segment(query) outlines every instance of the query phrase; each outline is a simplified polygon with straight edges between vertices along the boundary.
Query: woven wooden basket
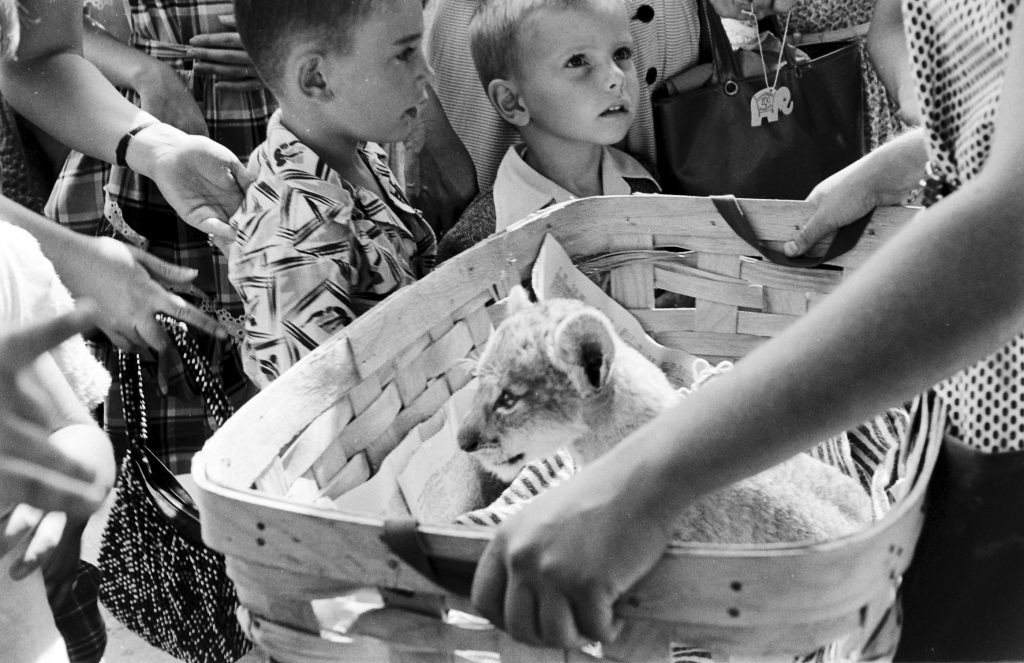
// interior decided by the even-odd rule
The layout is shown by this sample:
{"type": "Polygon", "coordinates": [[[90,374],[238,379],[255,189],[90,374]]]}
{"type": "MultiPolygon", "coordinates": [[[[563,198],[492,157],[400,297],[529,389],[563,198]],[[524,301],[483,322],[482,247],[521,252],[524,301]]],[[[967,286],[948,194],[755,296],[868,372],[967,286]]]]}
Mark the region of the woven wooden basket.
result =
{"type": "MultiPolygon", "coordinates": [[[[285,495],[300,477],[326,489],[347,461],[363,453],[373,470],[414,426],[438,428],[437,415],[452,393],[471,379],[464,358],[485,343],[492,328],[491,305],[527,277],[544,237],[551,233],[573,257],[682,246],[692,251],[688,265],[627,262],[610,273],[610,291],[659,343],[710,358],[737,358],[796,319],[893,234],[913,212],[903,208],[879,208],[857,246],[824,269],[791,269],[748,257],[756,253],[725,224],[709,199],[669,196],[589,198],[554,207],[455,258],[418,283],[400,291],[317,349],[241,409],[207,444],[193,462],[205,542],[225,554],[252,637],[277,660],[454,660],[452,651],[497,651],[503,661],[587,660],[585,653],[532,649],[513,642],[498,630],[457,628],[443,619],[447,609],[470,611],[466,597],[441,586],[465,585],[489,533],[455,526],[419,526],[420,571],[382,542],[386,522],[290,500],[285,495]],[[324,631],[313,602],[367,586],[382,588],[387,607],[364,615],[344,636],[324,631]],[[694,296],[696,306],[685,309],[654,308],[655,288],[694,296]]],[[[606,659],[649,660],[674,640],[732,655],[765,655],[806,652],[842,636],[863,634],[890,604],[922,527],[924,490],[937,453],[936,421],[926,422],[905,478],[912,488],[889,514],[862,532],[829,543],[762,546],[675,545],[622,604],[636,638],[604,650],[606,659]]],[[[803,202],[742,200],[757,236],[778,248],[812,211],[803,202]]]]}

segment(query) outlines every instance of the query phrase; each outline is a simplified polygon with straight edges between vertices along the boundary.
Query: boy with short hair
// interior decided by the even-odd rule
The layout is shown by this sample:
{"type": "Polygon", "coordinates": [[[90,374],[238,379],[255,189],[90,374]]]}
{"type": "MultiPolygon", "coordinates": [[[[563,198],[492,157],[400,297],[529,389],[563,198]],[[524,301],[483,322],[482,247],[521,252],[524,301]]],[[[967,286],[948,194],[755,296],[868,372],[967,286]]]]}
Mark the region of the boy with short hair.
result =
{"type": "Polygon", "coordinates": [[[256,177],[232,223],[238,234],[230,252],[229,277],[245,303],[246,371],[259,386],[266,385],[315,347],[393,291],[425,275],[432,268],[437,245],[432,232],[418,211],[410,206],[376,142],[399,142],[408,135],[433,75],[422,54],[422,7],[419,0],[234,0],[239,34],[262,79],[281,104],[269,123],[266,141],[250,156],[249,169],[256,177]]]}
{"type": "Polygon", "coordinates": [[[479,196],[462,215],[458,224],[443,237],[439,255],[449,257],[549,204],[586,196],[660,192],[657,182],[641,164],[627,154],[611,146],[625,138],[634,117],[638,96],[638,84],[633,65],[629,21],[622,0],[492,0],[482,3],[470,27],[470,46],[480,79],[494,108],[506,121],[517,128],[523,143],[509,148],[499,167],[493,189],[479,196]]]}

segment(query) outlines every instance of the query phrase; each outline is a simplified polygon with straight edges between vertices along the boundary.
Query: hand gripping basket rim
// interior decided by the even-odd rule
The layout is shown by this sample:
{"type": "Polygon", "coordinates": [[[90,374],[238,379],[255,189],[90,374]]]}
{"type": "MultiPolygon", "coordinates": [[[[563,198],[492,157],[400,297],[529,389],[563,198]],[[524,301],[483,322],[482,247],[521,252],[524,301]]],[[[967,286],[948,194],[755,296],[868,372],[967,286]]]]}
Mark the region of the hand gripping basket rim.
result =
{"type": "MultiPolygon", "coordinates": [[[[578,200],[548,209],[457,256],[420,282],[397,292],[305,358],[246,405],[213,436],[193,463],[205,542],[227,556],[228,570],[251,617],[315,635],[319,627],[308,602],[363,586],[392,587],[419,604],[468,609],[466,598],[447,592],[397,556],[381,540],[384,521],[299,503],[252,488],[256,479],[271,473],[290,481],[329,454],[376,453],[434,415],[450,394],[469,379],[459,360],[484,342],[491,325],[485,307],[527,277],[544,237],[550,232],[572,256],[589,256],[624,250],[685,246],[701,256],[697,271],[682,274],[702,292],[723,293],[732,310],[732,333],[695,333],[682,337],[707,346],[735,336],[748,344],[759,333],[768,337],[821,295],[813,289],[834,287],[841,273],[834,270],[797,271],[742,257],[755,254],[722,220],[709,199],[678,196],[619,196],[578,200]],[[341,432],[329,446],[292,444],[306,428],[326,425],[341,432]],[[751,296],[796,311],[791,315],[750,313],[751,296]],[[751,274],[757,282],[734,287],[751,274]]],[[[676,545],[622,603],[623,614],[674,639],[733,654],[764,655],[809,651],[840,636],[867,629],[892,600],[920,532],[926,484],[938,453],[939,412],[926,412],[912,488],[885,518],[856,534],[827,543],[762,546],[676,545]]],[[[474,564],[489,538],[488,532],[452,526],[420,525],[419,539],[436,568],[474,564]]],[[[811,215],[811,205],[796,201],[741,200],[759,238],[778,247],[811,215]]],[[[914,213],[907,208],[878,208],[857,247],[829,264],[854,269],[914,213]]],[[[657,275],[641,269],[612,278],[612,295],[639,310],[652,292],[657,275]]]]}

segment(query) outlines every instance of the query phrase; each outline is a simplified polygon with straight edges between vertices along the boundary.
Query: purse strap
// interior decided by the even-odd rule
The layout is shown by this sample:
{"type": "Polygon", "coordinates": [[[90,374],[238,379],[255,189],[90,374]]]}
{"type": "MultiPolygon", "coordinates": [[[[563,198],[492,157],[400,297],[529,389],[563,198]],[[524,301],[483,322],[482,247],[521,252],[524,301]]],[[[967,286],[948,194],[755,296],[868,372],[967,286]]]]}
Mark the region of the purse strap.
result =
{"type": "MultiPolygon", "coordinates": [[[[225,393],[222,381],[212,373],[208,362],[201,352],[198,343],[186,324],[163,314],[157,314],[156,318],[171,338],[182,360],[186,377],[190,383],[198,386],[208,412],[219,429],[235,411],[225,393]]],[[[139,355],[118,350],[118,369],[120,390],[130,446],[145,447],[148,440],[148,430],[140,360],[139,355]]]]}
{"type": "MultiPolygon", "coordinates": [[[[709,0],[700,0],[698,6],[701,25],[701,48],[705,47],[704,40],[706,34],[708,48],[714,68],[713,82],[723,85],[725,92],[731,96],[739,90],[734,84],[743,78],[730,41],[720,18],[709,0]]],[[[782,44],[783,60],[789,66],[797,66],[796,48],[787,42],[782,44]]],[[[781,39],[786,32],[777,16],[773,16],[771,20],[776,32],[781,39]]]]}
{"type": "Polygon", "coordinates": [[[872,216],[871,211],[856,221],[839,229],[836,233],[830,245],[822,257],[790,257],[766,244],[757,236],[737,199],[731,195],[713,195],[709,196],[719,213],[737,235],[758,251],[763,257],[774,263],[789,267],[814,268],[845,253],[855,246],[859,240],[872,216]]]}

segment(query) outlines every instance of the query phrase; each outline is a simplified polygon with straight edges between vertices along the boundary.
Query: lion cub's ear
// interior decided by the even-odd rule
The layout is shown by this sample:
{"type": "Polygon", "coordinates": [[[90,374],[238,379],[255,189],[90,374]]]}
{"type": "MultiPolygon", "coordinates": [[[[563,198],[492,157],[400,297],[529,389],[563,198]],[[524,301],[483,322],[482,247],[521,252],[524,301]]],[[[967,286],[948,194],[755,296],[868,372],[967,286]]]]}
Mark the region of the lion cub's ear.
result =
{"type": "Polygon", "coordinates": [[[605,317],[594,311],[581,311],[563,320],[555,330],[551,350],[553,363],[566,372],[570,379],[582,394],[587,395],[601,388],[606,384],[615,352],[613,332],[605,317]]]}
{"type": "Polygon", "coordinates": [[[529,294],[525,288],[520,285],[516,285],[511,288],[507,297],[506,310],[506,315],[510,316],[519,312],[525,310],[534,306],[530,299],[529,294]]]}

